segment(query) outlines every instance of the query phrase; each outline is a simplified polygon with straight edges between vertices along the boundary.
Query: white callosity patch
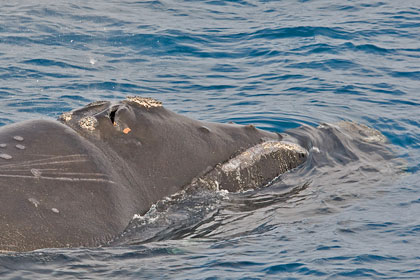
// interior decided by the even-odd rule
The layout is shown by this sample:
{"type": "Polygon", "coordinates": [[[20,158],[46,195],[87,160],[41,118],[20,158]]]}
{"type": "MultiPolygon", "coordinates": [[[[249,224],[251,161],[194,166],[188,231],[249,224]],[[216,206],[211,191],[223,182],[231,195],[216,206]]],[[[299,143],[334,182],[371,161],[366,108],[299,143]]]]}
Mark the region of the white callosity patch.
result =
{"type": "Polygon", "coordinates": [[[2,143],[1,145],[0,143],[0,148],[6,148],[7,146],[7,144],[2,143]]]}
{"type": "Polygon", "coordinates": [[[286,150],[305,154],[307,151],[300,146],[296,144],[283,142],[273,141],[268,141],[261,144],[259,144],[248,149],[244,152],[233,158],[221,166],[222,171],[227,172],[232,172],[239,169],[244,169],[249,167],[257,162],[261,160],[261,158],[267,155],[272,154],[280,150],[286,150]]]}
{"type": "Polygon", "coordinates": [[[69,122],[72,118],[73,115],[72,112],[66,112],[62,114],[60,114],[62,115],[58,118],[66,122],[69,122]]]}
{"type": "Polygon", "coordinates": [[[98,124],[98,122],[96,118],[92,116],[86,116],[79,120],[79,126],[84,129],[91,131],[95,130],[98,124]]]}
{"type": "Polygon", "coordinates": [[[59,212],[60,211],[56,208],[51,208],[51,211],[58,214],[59,212]]]}
{"type": "Polygon", "coordinates": [[[162,107],[162,102],[159,101],[149,97],[132,96],[128,96],[127,99],[128,101],[137,103],[137,104],[146,108],[158,107],[162,107]]]}
{"type": "Polygon", "coordinates": [[[18,144],[15,146],[17,149],[24,150],[26,147],[24,145],[18,144]]]}
{"type": "Polygon", "coordinates": [[[110,101],[104,101],[98,100],[100,101],[95,101],[90,103],[85,106],[85,108],[100,106],[102,106],[110,103],[108,102],[110,101]]]}
{"type": "Polygon", "coordinates": [[[204,188],[216,190],[225,189],[231,191],[238,191],[262,187],[268,184],[285,172],[298,166],[304,162],[308,153],[304,148],[296,144],[276,141],[268,141],[254,146],[248,149],[224,163],[220,164],[204,175],[193,180],[187,188],[204,188]]]}

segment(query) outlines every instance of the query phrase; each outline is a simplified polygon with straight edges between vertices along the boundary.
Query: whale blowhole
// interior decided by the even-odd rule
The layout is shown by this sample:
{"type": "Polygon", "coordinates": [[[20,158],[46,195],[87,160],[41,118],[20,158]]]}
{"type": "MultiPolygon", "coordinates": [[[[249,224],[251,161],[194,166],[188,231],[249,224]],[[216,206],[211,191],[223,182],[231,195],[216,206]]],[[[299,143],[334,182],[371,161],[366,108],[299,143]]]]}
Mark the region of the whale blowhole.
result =
{"type": "Polygon", "coordinates": [[[109,117],[113,125],[116,125],[115,121],[115,117],[117,110],[117,108],[113,109],[112,110],[109,114],[109,117]]]}

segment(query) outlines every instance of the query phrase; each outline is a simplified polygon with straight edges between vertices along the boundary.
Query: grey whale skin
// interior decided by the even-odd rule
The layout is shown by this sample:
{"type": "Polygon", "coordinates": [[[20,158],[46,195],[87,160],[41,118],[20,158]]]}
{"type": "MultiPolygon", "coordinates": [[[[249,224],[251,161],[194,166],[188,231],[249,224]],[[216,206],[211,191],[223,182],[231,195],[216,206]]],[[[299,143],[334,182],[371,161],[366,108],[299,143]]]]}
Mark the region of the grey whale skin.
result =
{"type": "Polygon", "coordinates": [[[307,158],[306,150],[297,145],[282,142],[280,135],[255,128],[251,125],[221,124],[197,121],[164,109],[160,102],[150,98],[130,97],[117,103],[105,101],[94,102],[84,107],[62,115],[58,120],[33,120],[0,127],[0,251],[29,251],[42,248],[77,247],[85,246],[90,247],[105,245],[123,231],[135,214],[145,214],[156,201],[187,188],[204,188],[225,189],[232,191],[264,186],[281,174],[302,164],[307,158]]]}

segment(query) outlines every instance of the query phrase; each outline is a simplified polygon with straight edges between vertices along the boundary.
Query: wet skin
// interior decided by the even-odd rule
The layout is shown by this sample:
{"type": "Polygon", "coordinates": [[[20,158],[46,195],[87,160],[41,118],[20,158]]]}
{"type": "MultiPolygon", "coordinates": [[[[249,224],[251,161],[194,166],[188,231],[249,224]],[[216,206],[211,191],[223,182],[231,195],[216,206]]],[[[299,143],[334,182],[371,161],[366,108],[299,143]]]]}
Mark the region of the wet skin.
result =
{"type": "MultiPolygon", "coordinates": [[[[196,178],[205,175],[217,166],[243,151],[265,141],[279,141],[281,137],[277,134],[260,130],[252,126],[211,123],[194,120],[167,110],[158,101],[142,98],[130,98],[116,103],[106,102],[95,102],[70,113],[63,114],[59,121],[45,120],[33,120],[2,127],[0,133],[0,250],[15,251],[26,251],[41,248],[91,246],[104,245],[124,230],[134,214],[144,214],[152,204],[185,188],[196,178]]],[[[297,150],[287,169],[293,168],[304,162],[306,155],[297,150]]]]}

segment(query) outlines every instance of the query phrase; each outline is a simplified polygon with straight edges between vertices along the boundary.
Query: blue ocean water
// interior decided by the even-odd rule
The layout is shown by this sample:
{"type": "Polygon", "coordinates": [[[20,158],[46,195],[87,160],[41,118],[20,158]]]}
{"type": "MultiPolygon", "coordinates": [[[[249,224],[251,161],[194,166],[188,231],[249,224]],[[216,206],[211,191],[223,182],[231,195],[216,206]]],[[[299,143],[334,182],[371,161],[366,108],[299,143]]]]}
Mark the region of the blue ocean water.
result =
{"type": "Polygon", "coordinates": [[[150,211],[131,241],[119,246],[99,248],[46,249],[33,252],[0,256],[0,277],[19,279],[101,279],[105,278],[140,279],[420,279],[420,273],[420,100],[420,7],[418,1],[310,1],[101,1],[62,1],[34,3],[19,1],[0,4],[0,126],[28,119],[52,118],[92,101],[122,99],[129,95],[149,96],[160,100],[171,110],[201,120],[223,122],[252,123],[261,128],[281,132],[301,126],[352,121],[365,124],[382,132],[389,140],[389,145],[404,167],[402,172],[385,174],[359,170],[366,166],[354,166],[355,175],[344,173],[340,168],[319,168],[313,173],[306,171],[305,176],[290,176],[286,181],[302,188],[285,196],[278,186],[243,194],[218,194],[185,198],[173,204],[162,203],[164,210],[150,211]],[[150,236],[150,242],[136,242],[138,235],[150,236]]]}

